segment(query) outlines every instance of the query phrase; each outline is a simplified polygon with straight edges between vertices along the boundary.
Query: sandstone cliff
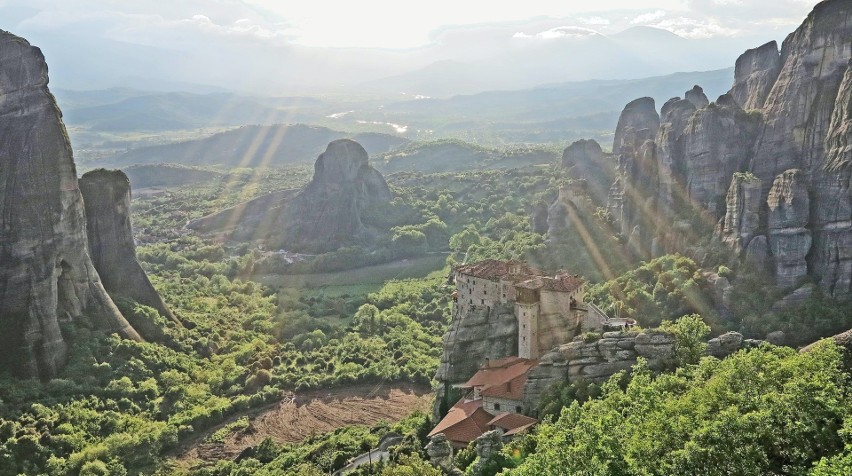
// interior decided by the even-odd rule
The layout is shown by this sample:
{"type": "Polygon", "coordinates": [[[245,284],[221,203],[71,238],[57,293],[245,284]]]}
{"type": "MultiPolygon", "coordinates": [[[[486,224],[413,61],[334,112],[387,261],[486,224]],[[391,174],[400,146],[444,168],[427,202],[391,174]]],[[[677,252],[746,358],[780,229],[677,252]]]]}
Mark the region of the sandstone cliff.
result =
{"type": "MultiPolygon", "coordinates": [[[[155,289],[137,260],[130,219],[130,204],[131,194],[129,178],[120,170],[111,171],[101,169],[85,173],[79,180],[79,186],[84,200],[90,256],[104,287],[112,297],[123,296],[128,297],[141,304],[154,308],[163,316],[177,323],[177,320],[155,289]]],[[[159,333],[159,328],[154,327],[156,323],[142,323],[132,322],[133,326],[147,339],[154,339],[159,333]]]]}
{"type": "Polygon", "coordinates": [[[357,142],[347,139],[332,141],[315,162],[315,171],[311,182],[296,193],[291,191],[275,192],[190,223],[189,227],[204,232],[220,232],[235,240],[263,239],[267,241],[270,247],[279,247],[297,251],[324,252],[348,245],[369,243],[376,233],[362,220],[366,215],[389,203],[392,195],[382,175],[369,164],[367,152],[357,142]]]}
{"type": "Polygon", "coordinates": [[[613,151],[618,161],[617,173],[606,204],[625,242],[638,258],[673,252],[688,253],[700,261],[706,254],[711,234],[731,248],[732,254],[750,266],[760,263],[773,273],[779,288],[790,289],[809,278],[830,296],[852,296],[852,144],[852,74],[849,60],[852,56],[852,3],[842,0],[829,0],[819,3],[798,29],[787,37],[779,51],[774,41],[744,53],[737,61],[733,89],[709,104],[698,86],[665,103],[657,117],[652,100],[643,97],[625,105],[614,136],[613,151]]]}
{"type": "Polygon", "coordinates": [[[65,362],[69,344],[61,329],[62,324],[85,320],[95,327],[112,331],[129,338],[140,339],[139,335],[122,316],[106,292],[90,259],[87,248],[86,219],[71,149],[59,110],[48,88],[47,68],[42,53],[23,39],[6,32],[0,31],[0,171],[0,349],[0,367],[20,376],[48,378],[55,375],[65,362]]]}
{"type": "Polygon", "coordinates": [[[757,109],[762,108],[768,95],[778,76],[781,66],[781,59],[776,41],[771,41],[757,48],[748,50],[738,58],[735,64],[735,75],[734,84],[729,93],[743,109],[757,109]]]}

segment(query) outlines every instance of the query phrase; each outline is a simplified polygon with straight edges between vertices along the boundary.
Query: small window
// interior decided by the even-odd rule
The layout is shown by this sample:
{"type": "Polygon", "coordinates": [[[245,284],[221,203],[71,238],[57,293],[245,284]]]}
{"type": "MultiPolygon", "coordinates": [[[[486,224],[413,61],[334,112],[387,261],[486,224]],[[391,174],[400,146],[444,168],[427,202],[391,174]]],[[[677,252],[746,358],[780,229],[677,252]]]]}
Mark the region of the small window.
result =
{"type": "Polygon", "coordinates": [[[485,304],[485,300],[483,298],[481,301],[482,306],[483,305],[485,304]]]}
{"type": "Polygon", "coordinates": [[[495,403],[494,406],[495,411],[500,411],[501,408],[499,403],[495,403]]]}
{"type": "Polygon", "coordinates": [[[518,414],[522,413],[522,407],[520,406],[516,406],[515,409],[518,414]]]}
{"type": "Polygon", "coordinates": [[[523,339],[524,342],[526,342],[526,336],[524,336],[523,339]]]}
{"type": "Polygon", "coordinates": [[[471,298],[469,301],[469,305],[470,303],[472,306],[473,301],[471,298]]]}
{"type": "Polygon", "coordinates": [[[486,295],[487,295],[487,290],[484,290],[483,294],[486,295]]]}

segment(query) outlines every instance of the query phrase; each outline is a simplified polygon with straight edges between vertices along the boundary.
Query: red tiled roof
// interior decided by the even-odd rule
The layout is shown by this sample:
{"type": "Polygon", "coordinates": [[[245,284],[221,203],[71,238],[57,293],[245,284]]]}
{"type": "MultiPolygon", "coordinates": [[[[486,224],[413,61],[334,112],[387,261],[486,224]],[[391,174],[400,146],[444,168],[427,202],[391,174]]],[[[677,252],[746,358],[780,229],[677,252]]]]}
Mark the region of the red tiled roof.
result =
{"type": "Polygon", "coordinates": [[[514,378],[504,384],[499,384],[488,386],[479,393],[484,397],[493,397],[519,401],[524,400],[524,389],[527,379],[527,372],[514,378]]]}
{"type": "Polygon", "coordinates": [[[514,285],[517,287],[527,289],[542,289],[550,291],[565,292],[571,292],[577,289],[583,285],[583,279],[576,275],[572,275],[567,273],[563,273],[552,277],[537,276],[514,285]]]}
{"type": "Polygon", "coordinates": [[[465,383],[460,386],[464,388],[479,387],[488,387],[496,385],[503,385],[511,381],[519,376],[524,375],[533,367],[537,365],[539,361],[516,357],[508,357],[495,361],[490,361],[484,366],[465,383]]]}
{"type": "Polygon", "coordinates": [[[506,437],[513,436],[517,434],[523,433],[537,424],[537,422],[533,422],[523,426],[506,431],[503,436],[506,437]]]}
{"type": "Polygon", "coordinates": [[[538,420],[524,415],[512,413],[504,412],[496,415],[493,419],[488,422],[488,426],[494,426],[503,429],[507,431],[524,427],[538,423],[538,420]]]}
{"type": "Polygon", "coordinates": [[[516,260],[503,261],[503,260],[488,259],[475,263],[458,266],[455,270],[462,274],[488,279],[507,277],[513,281],[520,281],[535,276],[542,276],[547,274],[544,271],[530,266],[524,262],[516,260]]]}
{"type": "Polygon", "coordinates": [[[448,440],[456,446],[465,446],[488,430],[488,422],[492,420],[493,416],[482,408],[483,399],[467,400],[463,399],[451,408],[447,414],[427,436],[431,437],[439,433],[444,433],[448,440]]]}

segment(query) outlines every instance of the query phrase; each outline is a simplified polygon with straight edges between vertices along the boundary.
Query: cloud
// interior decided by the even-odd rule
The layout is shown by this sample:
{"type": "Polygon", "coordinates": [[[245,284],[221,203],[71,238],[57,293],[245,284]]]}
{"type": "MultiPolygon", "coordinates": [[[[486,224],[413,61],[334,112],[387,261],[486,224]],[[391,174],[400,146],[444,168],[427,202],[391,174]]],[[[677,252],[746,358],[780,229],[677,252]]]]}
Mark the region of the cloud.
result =
{"type": "Polygon", "coordinates": [[[610,20],[601,16],[594,16],[590,17],[581,17],[577,19],[585,24],[592,25],[607,25],[612,24],[610,20]]]}
{"type": "Polygon", "coordinates": [[[516,32],[513,36],[513,38],[518,38],[531,39],[531,38],[548,40],[552,39],[567,38],[583,38],[599,34],[596,30],[575,26],[561,26],[542,31],[531,35],[524,32],[516,32]]]}
{"type": "Polygon", "coordinates": [[[655,10],[657,11],[642,14],[636,17],[629,22],[632,24],[646,24],[662,18],[666,16],[667,12],[663,10],[655,10]]]}
{"type": "Polygon", "coordinates": [[[742,32],[738,29],[723,26],[712,20],[703,21],[680,16],[663,20],[648,26],[664,29],[688,39],[706,39],[720,36],[725,37],[736,36],[742,32]]]}

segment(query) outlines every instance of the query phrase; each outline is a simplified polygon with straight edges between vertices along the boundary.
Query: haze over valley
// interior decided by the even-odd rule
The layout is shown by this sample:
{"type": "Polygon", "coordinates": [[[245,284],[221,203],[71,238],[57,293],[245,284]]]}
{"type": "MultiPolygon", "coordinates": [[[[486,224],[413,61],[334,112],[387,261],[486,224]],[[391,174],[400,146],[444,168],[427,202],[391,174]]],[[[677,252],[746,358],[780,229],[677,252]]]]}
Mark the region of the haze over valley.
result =
{"type": "Polygon", "coordinates": [[[843,475],[850,474],[852,454],[852,0],[627,0],[430,3],[223,1],[0,0],[0,476],[35,475],[382,475],[843,475]]]}

